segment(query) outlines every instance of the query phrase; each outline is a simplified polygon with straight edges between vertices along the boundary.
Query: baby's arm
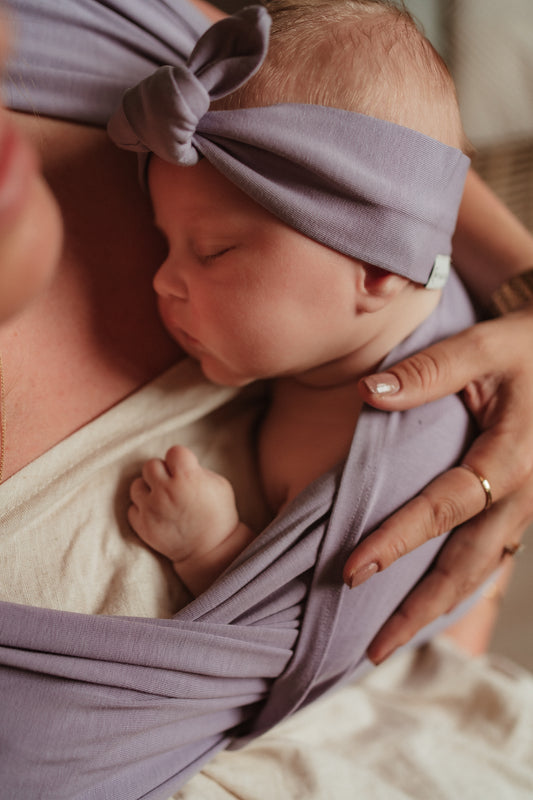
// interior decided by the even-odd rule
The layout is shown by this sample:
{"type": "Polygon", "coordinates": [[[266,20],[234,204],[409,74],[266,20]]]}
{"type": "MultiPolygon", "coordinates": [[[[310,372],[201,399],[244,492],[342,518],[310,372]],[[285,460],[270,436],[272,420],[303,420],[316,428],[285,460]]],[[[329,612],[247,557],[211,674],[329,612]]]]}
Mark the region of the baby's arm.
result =
{"type": "Polygon", "coordinates": [[[253,538],[253,533],[239,518],[233,490],[228,480],[222,476],[201,467],[193,453],[185,447],[175,446],[168,451],[164,460],[152,459],[144,465],[142,476],[133,482],[130,491],[132,504],[128,512],[128,519],[136,533],[150,546],[170,559],[177,574],[195,596],[205,590],[225,569],[253,538]]]}

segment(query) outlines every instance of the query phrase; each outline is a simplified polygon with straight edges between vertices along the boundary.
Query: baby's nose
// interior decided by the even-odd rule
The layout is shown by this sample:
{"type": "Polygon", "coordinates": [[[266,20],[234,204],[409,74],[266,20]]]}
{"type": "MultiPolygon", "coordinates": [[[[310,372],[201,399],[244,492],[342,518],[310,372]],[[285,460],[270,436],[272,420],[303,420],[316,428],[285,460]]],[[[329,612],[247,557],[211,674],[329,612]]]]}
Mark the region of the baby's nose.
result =
{"type": "Polygon", "coordinates": [[[188,293],[186,283],[182,274],[175,266],[166,261],[160,267],[156,273],[153,280],[153,287],[156,293],[162,297],[177,297],[181,299],[186,299],[188,293]]]}

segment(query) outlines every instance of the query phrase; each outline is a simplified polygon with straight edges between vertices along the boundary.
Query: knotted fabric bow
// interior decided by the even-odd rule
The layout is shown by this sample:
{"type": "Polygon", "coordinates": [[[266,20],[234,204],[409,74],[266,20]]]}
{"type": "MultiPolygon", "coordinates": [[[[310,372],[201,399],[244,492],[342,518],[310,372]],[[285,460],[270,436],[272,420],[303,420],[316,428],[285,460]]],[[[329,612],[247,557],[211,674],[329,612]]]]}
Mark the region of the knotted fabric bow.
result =
{"type": "Polygon", "coordinates": [[[145,159],[150,152],[173,164],[194,165],[202,156],[255,201],[300,232],[340,252],[404,276],[433,289],[442,286],[448,274],[452,238],[469,161],[461,151],[411,129],[351,111],[322,106],[290,103],[233,110],[209,111],[210,101],[228,95],[248,80],[259,68],[266,57],[271,20],[265,8],[253,6],[214,24],[201,36],[186,65],[164,66],[124,94],[121,106],[109,121],[108,132],[118,146],[138,152],[145,159]]]}

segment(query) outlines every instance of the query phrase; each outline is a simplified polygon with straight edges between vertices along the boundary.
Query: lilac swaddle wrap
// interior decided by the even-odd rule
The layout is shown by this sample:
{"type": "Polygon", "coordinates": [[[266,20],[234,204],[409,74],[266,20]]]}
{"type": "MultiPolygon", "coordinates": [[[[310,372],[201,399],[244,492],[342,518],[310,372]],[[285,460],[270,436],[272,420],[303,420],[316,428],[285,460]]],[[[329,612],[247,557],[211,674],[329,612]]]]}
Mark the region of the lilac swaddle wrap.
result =
{"type": "MultiPolygon", "coordinates": [[[[433,540],[351,592],[341,582],[342,565],[357,542],[436,475],[461,458],[470,436],[468,416],[459,398],[449,397],[420,409],[390,415],[364,408],[346,462],[313,483],[263,532],[214,585],[169,620],[89,616],[0,603],[0,689],[2,700],[2,724],[0,730],[0,798],[39,797],[45,800],[132,800],[136,798],[166,798],[219,749],[242,744],[339,683],[370,668],[364,651],[380,626],[430,565],[444,539],[433,540]]],[[[388,357],[384,366],[474,322],[474,315],[464,291],[453,272],[436,311],[388,357]]],[[[465,165],[448,147],[435,166],[439,186],[447,175],[454,194],[441,201],[446,219],[444,240],[441,230],[425,237],[417,264],[417,279],[426,284],[436,256],[447,253],[460,193],[457,174],[465,165]]],[[[202,117],[202,145],[194,133],[192,143],[221,170],[236,175],[245,191],[255,183],[255,160],[249,156],[250,146],[229,147],[226,133],[211,133],[211,114],[202,117]],[[247,176],[249,163],[253,177],[241,177],[240,164],[247,176]]],[[[143,1],[83,2],[80,8],[133,15],[147,7],[143,1]]],[[[328,178],[327,166],[310,205],[319,209],[328,178]]],[[[258,180],[264,203],[272,164],[269,160],[258,180]]],[[[43,13],[37,0],[16,0],[21,13],[33,6],[37,17],[43,13]]],[[[450,620],[441,620],[418,636],[420,642],[448,624],[450,620]]],[[[283,206],[289,208],[294,185],[288,181],[283,206]]],[[[56,14],[77,14],[58,0],[56,14]]],[[[333,233],[349,240],[345,221],[333,233]]],[[[276,116],[260,127],[266,137],[276,116]]],[[[363,160],[372,166],[372,141],[363,160]]],[[[374,129],[372,120],[361,135],[361,141],[374,129]]],[[[95,74],[91,96],[96,97],[99,77],[95,74]]],[[[276,203],[279,174],[274,171],[276,191],[270,193],[276,203]]],[[[161,3],[163,17],[169,15],[169,3],[161,3]]],[[[382,198],[376,197],[373,206],[377,215],[382,198]]],[[[172,64],[183,64],[176,54],[172,64]]]]}
{"type": "MultiPolygon", "coordinates": [[[[460,460],[469,439],[468,415],[458,397],[450,397],[420,409],[388,415],[369,408],[363,410],[346,464],[313,483],[255,541],[216,584],[169,620],[95,617],[0,603],[0,688],[2,699],[2,725],[0,731],[0,797],[36,796],[48,800],[166,798],[220,748],[239,745],[241,737],[256,736],[342,680],[363,674],[370,666],[364,654],[376,631],[432,562],[444,538],[431,541],[357,589],[349,591],[341,582],[342,566],[357,541],[446,467],[460,460]]],[[[434,314],[390,357],[396,359],[451,333],[474,318],[461,286],[452,273],[443,301],[434,314]]],[[[426,639],[451,621],[442,619],[419,635],[418,642],[426,639]]]]}

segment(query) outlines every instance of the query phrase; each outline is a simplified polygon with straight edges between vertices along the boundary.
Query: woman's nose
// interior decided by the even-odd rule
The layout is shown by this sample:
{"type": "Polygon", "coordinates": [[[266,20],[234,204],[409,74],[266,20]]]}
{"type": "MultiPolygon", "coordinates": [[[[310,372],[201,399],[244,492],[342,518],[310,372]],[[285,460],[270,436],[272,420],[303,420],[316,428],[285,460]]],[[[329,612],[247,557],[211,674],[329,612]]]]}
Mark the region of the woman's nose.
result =
{"type": "Polygon", "coordinates": [[[186,282],[182,273],[176,266],[167,260],[160,266],[153,279],[153,286],[156,293],[162,297],[176,297],[182,299],[186,299],[188,295],[186,282]]]}

